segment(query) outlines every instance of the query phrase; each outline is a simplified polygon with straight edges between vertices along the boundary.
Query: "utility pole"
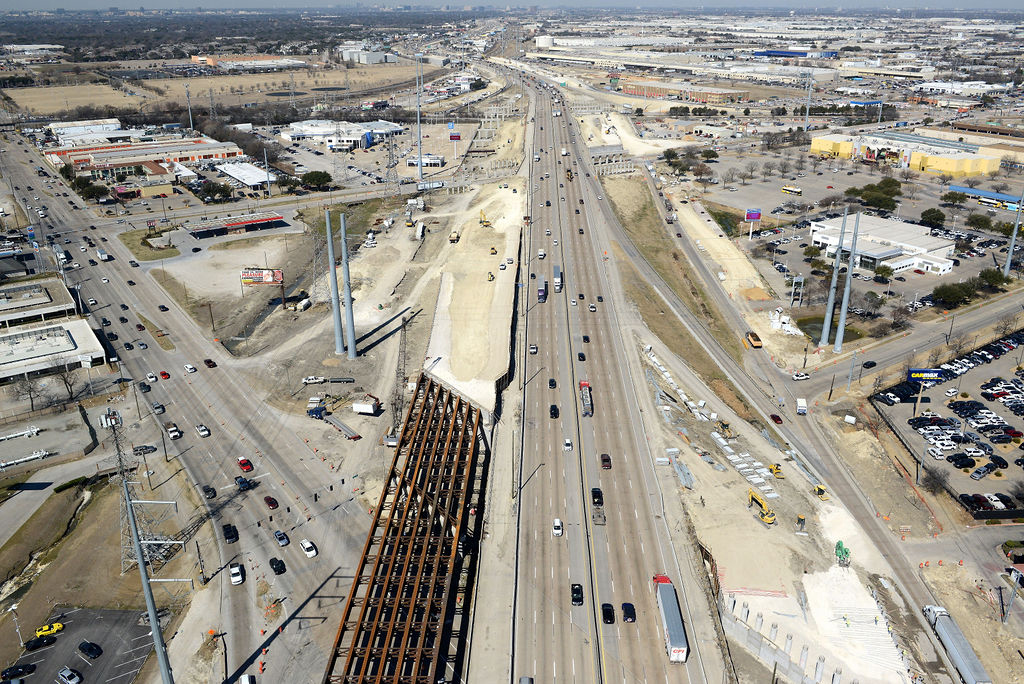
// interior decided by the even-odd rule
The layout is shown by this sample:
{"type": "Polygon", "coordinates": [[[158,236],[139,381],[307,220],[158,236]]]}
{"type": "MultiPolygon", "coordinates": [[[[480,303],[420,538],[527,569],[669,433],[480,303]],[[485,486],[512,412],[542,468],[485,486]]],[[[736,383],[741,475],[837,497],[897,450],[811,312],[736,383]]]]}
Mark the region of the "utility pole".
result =
{"type": "Polygon", "coordinates": [[[205,574],[205,568],[203,560],[201,555],[200,546],[197,539],[196,546],[197,556],[200,568],[200,584],[205,585],[208,581],[205,574]]]}
{"type": "Polygon", "coordinates": [[[811,100],[813,80],[813,71],[809,71],[807,75],[808,76],[807,97],[807,101],[805,110],[804,131],[806,134],[809,130],[809,111],[811,104],[811,100]]]}
{"type": "Polygon", "coordinates": [[[191,103],[189,87],[188,83],[185,84],[186,99],[189,117],[189,126],[190,130],[194,130],[194,126],[193,119],[191,103]]]}
{"type": "Polygon", "coordinates": [[[1024,193],[1023,191],[1017,206],[1016,219],[1008,248],[1007,255],[1003,268],[1003,274],[1004,278],[1008,278],[1011,265],[1012,264],[1018,231],[1020,227],[1022,203],[1024,205],[1024,193]]]}
{"type": "Polygon", "coordinates": [[[423,178],[422,132],[421,129],[421,100],[422,78],[421,73],[422,57],[422,53],[415,53],[416,61],[416,91],[417,113],[417,129],[418,161],[417,165],[418,175],[418,179],[422,184],[423,178]]]}

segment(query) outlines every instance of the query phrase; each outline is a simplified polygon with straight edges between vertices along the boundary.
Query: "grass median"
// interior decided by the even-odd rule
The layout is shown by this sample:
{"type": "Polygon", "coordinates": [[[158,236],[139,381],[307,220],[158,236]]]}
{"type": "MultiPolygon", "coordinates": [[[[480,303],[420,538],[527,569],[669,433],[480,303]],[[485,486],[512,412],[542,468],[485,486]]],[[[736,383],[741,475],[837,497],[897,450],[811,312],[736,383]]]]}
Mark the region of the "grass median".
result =
{"type": "Polygon", "coordinates": [[[145,229],[139,229],[119,233],[118,238],[131,252],[137,261],[152,261],[179,256],[181,251],[174,247],[162,249],[156,249],[150,246],[145,242],[145,238],[157,236],[145,229]]]}
{"type": "Polygon", "coordinates": [[[166,351],[174,351],[176,347],[171,340],[169,336],[165,334],[161,335],[156,334],[158,330],[162,332],[162,330],[156,326],[149,320],[139,313],[138,316],[139,320],[160,347],[166,351]]]}

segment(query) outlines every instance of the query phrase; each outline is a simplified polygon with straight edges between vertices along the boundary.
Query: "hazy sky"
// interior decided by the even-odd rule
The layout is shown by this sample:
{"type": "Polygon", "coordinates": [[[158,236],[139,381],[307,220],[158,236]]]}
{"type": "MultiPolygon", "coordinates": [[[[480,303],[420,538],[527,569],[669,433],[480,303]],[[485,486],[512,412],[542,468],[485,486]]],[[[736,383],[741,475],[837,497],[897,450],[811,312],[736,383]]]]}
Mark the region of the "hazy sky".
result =
{"type": "MultiPolygon", "coordinates": [[[[218,0],[210,5],[192,0],[161,0],[157,2],[126,3],[115,0],[0,0],[0,10],[64,9],[103,9],[113,6],[124,8],[144,7],[148,9],[186,9],[218,7],[228,9],[251,8],[278,8],[283,4],[278,0],[218,0]]],[[[296,6],[315,8],[369,8],[375,6],[386,7],[404,4],[427,8],[445,5],[460,9],[466,5],[489,6],[496,8],[536,5],[542,7],[577,7],[581,5],[604,8],[623,7],[680,8],[678,0],[650,1],[638,3],[618,0],[587,0],[579,4],[562,0],[529,0],[518,2],[488,2],[429,0],[417,2],[357,2],[353,0],[301,0],[296,6]]],[[[877,7],[930,10],[956,9],[965,7],[962,0],[862,0],[854,5],[858,8],[877,7]]],[[[851,7],[849,0],[792,0],[785,2],[777,0],[766,6],[780,9],[787,8],[804,10],[817,8],[830,9],[841,6],[851,7]]],[[[711,14],[717,7],[728,8],[753,7],[761,11],[767,7],[747,0],[718,0],[704,4],[711,14]]],[[[1024,10],[1020,0],[989,0],[983,5],[986,10],[1024,10]]],[[[700,7],[700,2],[685,8],[692,9],[700,7]]]]}

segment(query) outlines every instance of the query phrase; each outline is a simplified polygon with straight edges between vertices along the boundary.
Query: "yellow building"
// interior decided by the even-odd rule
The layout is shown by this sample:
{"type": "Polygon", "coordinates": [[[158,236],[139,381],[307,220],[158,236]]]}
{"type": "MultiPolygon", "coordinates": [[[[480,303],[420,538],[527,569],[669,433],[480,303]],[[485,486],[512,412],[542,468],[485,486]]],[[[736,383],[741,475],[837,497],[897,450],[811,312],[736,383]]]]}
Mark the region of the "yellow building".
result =
{"type": "Polygon", "coordinates": [[[868,135],[849,136],[835,134],[812,137],[810,153],[820,157],[871,161],[899,168],[908,168],[931,175],[947,175],[954,178],[985,175],[999,168],[1001,157],[980,153],[978,145],[925,137],[908,133],[887,131],[868,135]]]}

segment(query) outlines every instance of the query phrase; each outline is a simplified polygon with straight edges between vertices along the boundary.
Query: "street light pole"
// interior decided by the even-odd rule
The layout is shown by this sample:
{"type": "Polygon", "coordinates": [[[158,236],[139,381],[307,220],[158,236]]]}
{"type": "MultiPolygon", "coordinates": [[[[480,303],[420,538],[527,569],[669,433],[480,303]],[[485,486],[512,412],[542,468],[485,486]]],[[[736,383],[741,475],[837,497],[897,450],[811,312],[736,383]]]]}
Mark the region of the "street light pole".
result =
{"type": "Polygon", "coordinates": [[[20,631],[20,627],[16,610],[18,604],[14,604],[9,610],[12,615],[16,630],[19,637],[19,644],[24,645],[24,640],[20,631]]]}

